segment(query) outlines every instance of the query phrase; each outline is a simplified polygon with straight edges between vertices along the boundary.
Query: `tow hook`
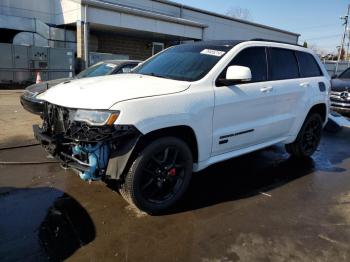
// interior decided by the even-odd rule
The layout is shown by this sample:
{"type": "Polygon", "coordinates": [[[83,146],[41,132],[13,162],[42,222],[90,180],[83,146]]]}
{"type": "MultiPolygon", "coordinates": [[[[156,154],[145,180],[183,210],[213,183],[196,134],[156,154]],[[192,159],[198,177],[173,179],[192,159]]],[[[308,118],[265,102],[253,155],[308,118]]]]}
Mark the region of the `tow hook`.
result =
{"type": "Polygon", "coordinates": [[[90,145],[77,145],[73,146],[72,150],[73,158],[82,154],[87,154],[87,158],[89,167],[90,167],[88,171],[83,172],[79,172],[80,178],[85,181],[96,181],[101,179],[101,174],[106,168],[108,163],[109,157],[109,144],[104,144],[98,143],[94,146],[90,145]]]}

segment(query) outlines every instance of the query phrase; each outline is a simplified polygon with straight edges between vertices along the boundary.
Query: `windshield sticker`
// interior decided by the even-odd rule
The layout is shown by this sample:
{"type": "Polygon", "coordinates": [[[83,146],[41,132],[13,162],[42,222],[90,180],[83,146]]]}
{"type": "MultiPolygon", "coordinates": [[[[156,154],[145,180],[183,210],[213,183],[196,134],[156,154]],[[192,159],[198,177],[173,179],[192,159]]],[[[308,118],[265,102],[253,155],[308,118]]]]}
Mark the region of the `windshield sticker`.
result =
{"type": "Polygon", "coordinates": [[[200,52],[202,54],[214,56],[220,57],[224,55],[226,53],[223,51],[221,51],[209,49],[204,49],[204,50],[200,52]]]}
{"type": "Polygon", "coordinates": [[[107,64],[106,63],[106,67],[115,68],[117,66],[114,64],[109,64],[111,63],[107,64]]]}

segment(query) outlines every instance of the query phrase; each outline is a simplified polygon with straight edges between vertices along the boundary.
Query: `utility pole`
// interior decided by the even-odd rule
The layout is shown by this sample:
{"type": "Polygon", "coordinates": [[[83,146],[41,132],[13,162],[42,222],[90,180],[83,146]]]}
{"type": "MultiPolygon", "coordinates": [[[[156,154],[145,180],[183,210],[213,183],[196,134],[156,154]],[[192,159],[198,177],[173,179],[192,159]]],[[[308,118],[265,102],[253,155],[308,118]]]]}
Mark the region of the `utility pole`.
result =
{"type": "Polygon", "coordinates": [[[346,36],[348,28],[348,23],[350,11],[350,5],[348,5],[347,15],[343,17],[340,18],[345,21],[343,22],[344,30],[341,40],[340,49],[339,48],[338,59],[336,65],[335,74],[337,74],[339,66],[339,63],[341,59],[341,57],[343,50],[346,36]]]}
{"type": "Polygon", "coordinates": [[[346,58],[344,59],[348,60],[348,64],[347,67],[350,67],[350,63],[349,52],[350,46],[349,37],[348,35],[347,41],[348,39],[347,45],[346,58]]]}
{"type": "Polygon", "coordinates": [[[348,40],[347,45],[347,55],[346,59],[348,60],[348,64],[347,67],[350,67],[350,55],[349,57],[350,53],[349,55],[350,45],[350,33],[348,29],[347,42],[348,40]]]}

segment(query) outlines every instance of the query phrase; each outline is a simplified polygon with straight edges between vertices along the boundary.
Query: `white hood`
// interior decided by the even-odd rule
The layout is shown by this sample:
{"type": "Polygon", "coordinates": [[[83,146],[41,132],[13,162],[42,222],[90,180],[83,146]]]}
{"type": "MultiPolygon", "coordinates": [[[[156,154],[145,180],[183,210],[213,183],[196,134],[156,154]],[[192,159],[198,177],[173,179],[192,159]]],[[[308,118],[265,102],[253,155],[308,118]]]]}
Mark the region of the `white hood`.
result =
{"type": "Polygon", "coordinates": [[[190,86],[190,82],[172,80],[137,74],[118,74],[120,75],[115,75],[82,79],[65,82],[51,88],[36,98],[46,101],[50,103],[69,108],[96,109],[108,109],[117,103],[122,101],[139,98],[146,97],[163,95],[180,92],[185,90],[190,86]]]}

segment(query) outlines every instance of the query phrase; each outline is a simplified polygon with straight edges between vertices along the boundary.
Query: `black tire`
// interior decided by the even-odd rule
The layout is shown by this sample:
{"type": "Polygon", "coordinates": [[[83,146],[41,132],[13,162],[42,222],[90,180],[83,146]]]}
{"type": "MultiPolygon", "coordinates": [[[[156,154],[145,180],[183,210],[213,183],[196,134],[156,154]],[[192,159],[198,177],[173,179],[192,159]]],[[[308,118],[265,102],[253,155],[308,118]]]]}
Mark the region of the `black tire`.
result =
{"type": "Polygon", "coordinates": [[[310,113],[307,117],[296,139],[293,143],[285,145],[286,151],[291,155],[300,158],[306,158],[311,156],[317,149],[320,142],[323,126],[323,121],[321,116],[317,113],[310,113]]]}
{"type": "Polygon", "coordinates": [[[192,154],[189,148],[185,142],[175,137],[164,137],[154,141],[144,148],[138,155],[132,164],[125,176],[124,182],[120,186],[119,191],[125,200],[142,211],[152,214],[156,214],[164,211],[177,202],[184,194],[191,180],[193,163],[192,154]]]}

